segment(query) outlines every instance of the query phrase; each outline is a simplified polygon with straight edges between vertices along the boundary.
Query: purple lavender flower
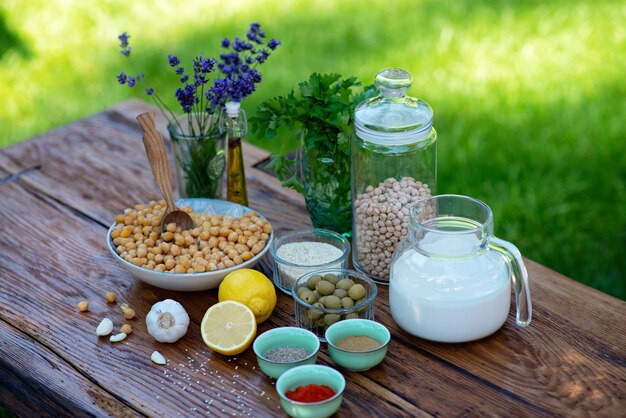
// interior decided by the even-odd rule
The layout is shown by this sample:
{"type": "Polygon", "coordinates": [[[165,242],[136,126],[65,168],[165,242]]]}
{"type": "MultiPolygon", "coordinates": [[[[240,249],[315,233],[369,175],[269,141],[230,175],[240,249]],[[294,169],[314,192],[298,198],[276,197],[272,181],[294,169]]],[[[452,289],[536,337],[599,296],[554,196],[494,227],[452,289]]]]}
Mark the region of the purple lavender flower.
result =
{"type": "MultiPolygon", "coordinates": [[[[175,96],[184,113],[190,113],[197,109],[198,103],[203,105],[206,97],[207,105],[206,109],[207,113],[213,113],[229,101],[241,101],[254,92],[262,79],[260,72],[254,67],[264,63],[280,43],[276,40],[265,41],[266,34],[261,28],[260,24],[255,22],[250,25],[244,38],[236,37],[232,39],[224,38],[221,42],[221,46],[227,51],[219,56],[219,61],[212,58],[206,58],[201,54],[193,60],[193,79],[190,71],[187,75],[178,56],[168,54],[168,62],[183,85],[175,91],[175,96]],[[217,69],[224,75],[219,79],[214,79],[212,86],[203,87],[209,82],[209,74],[217,69]],[[204,92],[204,97],[199,95],[204,92]]],[[[124,71],[116,76],[118,83],[132,88],[144,78],[144,74],[130,75],[124,71]]],[[[145,88],[145,93],[153,99],[167,117],[173,113],[156,93],[153,87],[145,88]]],[[[122,54],[130,57],[131,50],[128,33],[125,32],[118,36],[122,54]]]]}
{"type": "Polygon", "coordinates": [[[179,65],[180,63],[180,61],[177,57],[170,54],[168,54],[169,65],[173,67],[175,67],[179,65]]]}
{"type": "Polygon", "coordinates": [[[273,37],[268,43],[267,45],[271,50],[275,50],[280,44],[281,46],[281,42],[276,40],[273,37]]]}
{"type": "Polygon", "coordinates": [[[128,77],[126,73],[122,71],[117,77],[117,80],[120,85],[123,85],[127,83],[128,77]]]}
{"type": "Polygon", "coordinates": [[[267,59],[269,56],[270,55],[268,51],[264,49],[261,49],[257,55],[256,60],[259,64],[263,64],[267,59]]]}
{"type": "Polygon", "coordinates": [[[194,85],[188,84],[183,88],[178,88],[175,93],[176,98],[181,106],[184,113],[190,113],[192,109],[194,104],[198,102],[198,98],[196,96],[196,89],[194,85]]]}
{"type": "Polygon", "coordinates": [[[216,63],[215,59],[207,58],[208,59],[203,58],[203,53],[199,57],[195,58],[193,62],[194,68],[194,75],[195,85],[198,86],[205,84],[209,81],[206,75],[213,71],[216,63]]]}
{"type": "Polygon", "coordinates": [[[234,44],[233,49],[237,52],[241,52],[245,51],[252,50],[254,49],[254,45],[238,38],[237,36],[234,40],[234,44]]]}
{"type": "Polygon", "coordinates": [[[130,35],[126,33],[128,32],[124,32],[118,36],[118,38],[120,41],[120,47],[123,48],[127,48],[128,46],[128,40],[130,37],[130,35]]]}
{"type": "Polygon", "coordinates": [[[205,96],[210,102],[210,107],[214,109],[221,106],[226,102],[225,97],[228,86],[228,83],[226,79],[219,79],[214,81],[213,87],[205,92],[205,96]]]}
{"type": "Polygon", "coordinates": [[[213,109],[224,105],[228,100],[241,101],[256,90],[256,86],[262,79],[261,74],[253,67],[264,63],[270,56],[270,50],[275,50],[280,42],[272,38],[266,45],[269,49],[261,48],[257,49],[254,44],[264,46],[265,33],[259,23],[252,23],[246,34],[247,40],[236,37],[231,41],[226,38],[222,41],[222,46],[231,52],[220,54],[220,62],[216,65],[225,77],[214,81],[214,85],[205,94],[213,109]]]}
{"type": "Polygon", "coordinates": [[[247,36],[248,40],[252,41],[258,44],[262,44],[263,42],[262,38],[266,37],[265,36],[265,34],[261,29],[261,27],[259,23],[252,23],[247,33],[246,34],[246,38],[247,36]]]}

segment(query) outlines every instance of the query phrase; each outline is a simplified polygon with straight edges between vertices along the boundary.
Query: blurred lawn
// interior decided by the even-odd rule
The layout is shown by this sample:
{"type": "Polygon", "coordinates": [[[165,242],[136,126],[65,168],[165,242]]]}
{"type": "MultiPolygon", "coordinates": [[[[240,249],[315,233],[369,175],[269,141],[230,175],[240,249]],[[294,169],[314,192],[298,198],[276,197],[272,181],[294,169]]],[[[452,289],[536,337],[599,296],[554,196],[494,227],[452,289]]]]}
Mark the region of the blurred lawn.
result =
{"type": "MultiPolygon", "coordinates": [[[[118,52],[116,35],[129,31],[136,70],[146,72],[147,80],[163,96],[172,95],[177,81],[167,66],[167,53],[176,53],[186,62],[203,50],[208,57],[218,54],[221,37],[243,35],[249,22],[260,21],[268,34],[284,43],[262,68],[264,83],[243,105],[251,115],[259,102],[275,94],[283,94],[314,71],[353,74],[368,83],[381,68],[396,66],[409,70],[415,79],[410,93],[430,103],[435,112],[435,125],[439,133],[439,193],[461,193],[484,200],[494,209],[497,235],[518,245],[524,255],[584,283],[626,300],[626,94],[626,1],[477,1],[473,0],[339,1],[205,1],[165,2],[109,0],[95,3],[76,0],[4,0],[0,5],[0,95],[4,98],[0,121],[0,147],[8,145],[101,110],[140,92],[117,86],[114,75],[130,66],[118,52]]],[[[282,144],[266,142],[259,145],[277,150],[282,144]]]]}

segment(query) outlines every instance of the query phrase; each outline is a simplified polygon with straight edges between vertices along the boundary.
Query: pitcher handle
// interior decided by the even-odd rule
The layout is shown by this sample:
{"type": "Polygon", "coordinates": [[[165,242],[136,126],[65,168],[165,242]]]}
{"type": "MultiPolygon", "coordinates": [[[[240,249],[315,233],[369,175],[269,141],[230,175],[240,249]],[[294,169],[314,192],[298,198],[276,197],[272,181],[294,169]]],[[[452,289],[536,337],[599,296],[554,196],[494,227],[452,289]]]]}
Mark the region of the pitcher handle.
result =
{"type": "Polygon", "coordinates": [[[520,252],[516,246],[511,243],[492,236],[489,240],[489,248],[502,254],[505,258],[510,270],[510,276],[515,293],[516,309],[516,322],[518,326],[525,327],[530,324],[532,316],[532,309],[530,289],[528,282],[528,275],[520,252]]]}

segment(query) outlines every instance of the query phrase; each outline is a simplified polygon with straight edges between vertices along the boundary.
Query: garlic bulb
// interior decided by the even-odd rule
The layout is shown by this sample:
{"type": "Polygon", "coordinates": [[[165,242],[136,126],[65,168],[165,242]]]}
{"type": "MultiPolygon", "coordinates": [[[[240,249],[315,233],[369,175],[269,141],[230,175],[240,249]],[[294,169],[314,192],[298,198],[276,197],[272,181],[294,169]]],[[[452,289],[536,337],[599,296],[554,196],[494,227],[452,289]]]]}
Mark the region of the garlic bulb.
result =
{"type": "Polygon", "coordinates": [[[186,334],[189,323],[189,316],[181,304],[171,299],[166,299],[153,305],[146,317],[146,322],[148,333],[152,336],[159,342],[174,343],[186,334]]]}

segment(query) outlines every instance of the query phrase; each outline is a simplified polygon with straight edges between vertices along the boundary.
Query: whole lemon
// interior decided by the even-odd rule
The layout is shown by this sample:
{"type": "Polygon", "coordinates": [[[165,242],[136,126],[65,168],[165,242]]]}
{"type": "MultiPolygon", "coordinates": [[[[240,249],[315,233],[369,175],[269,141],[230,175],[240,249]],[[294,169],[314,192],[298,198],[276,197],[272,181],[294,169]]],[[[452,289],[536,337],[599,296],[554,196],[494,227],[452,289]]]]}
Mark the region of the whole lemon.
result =
{"type": "Polygon", "coordinates": [[[230,300],[239,302],[251,309],[255,316],[257,324],[261,323],[268,319],[272,312],[276,304],[277,300],[276,292],[273,283],[262,273],[252,269],[239,269],[230,273],[224,278],[219,287],[218,294],[218,299],[220,302],[230,300]]]}

